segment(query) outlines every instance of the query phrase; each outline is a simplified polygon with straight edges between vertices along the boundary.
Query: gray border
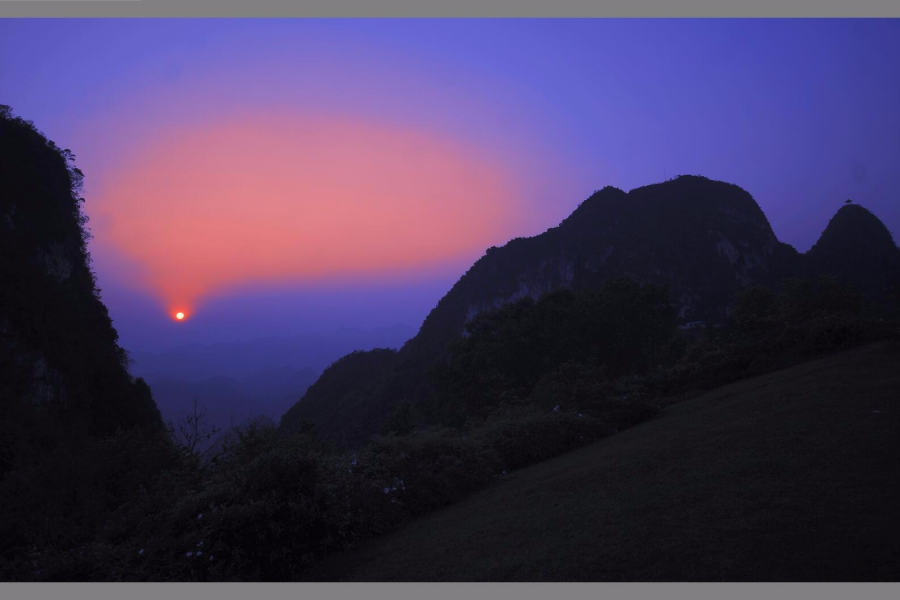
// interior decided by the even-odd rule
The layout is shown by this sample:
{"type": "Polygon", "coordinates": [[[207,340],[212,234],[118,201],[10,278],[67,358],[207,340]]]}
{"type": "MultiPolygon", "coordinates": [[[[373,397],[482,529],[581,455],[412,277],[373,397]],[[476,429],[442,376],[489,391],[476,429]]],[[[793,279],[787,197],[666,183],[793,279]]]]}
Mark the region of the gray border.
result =
{"type": "Polygon", "coordinates": [[[0,0],[0,17],[310,17],[651,17],[900,17],[900,3],[895,0],[598,0],[285,0],[6,0],[0,0]]]}

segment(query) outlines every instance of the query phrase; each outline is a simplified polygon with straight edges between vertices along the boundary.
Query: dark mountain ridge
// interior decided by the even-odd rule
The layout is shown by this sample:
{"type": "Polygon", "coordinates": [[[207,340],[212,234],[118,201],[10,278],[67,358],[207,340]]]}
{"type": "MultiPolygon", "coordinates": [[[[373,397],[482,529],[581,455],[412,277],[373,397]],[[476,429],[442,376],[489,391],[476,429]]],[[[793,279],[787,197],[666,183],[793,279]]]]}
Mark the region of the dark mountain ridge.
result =
{"type": "Polygon", "coordinates": [[[0,414],[0,473],[37,459],[30,449],[51,447],[65,440],[73,443],[84,436],[102,437],[127,428],[163,428],[148,387],[141,379],[133,380],[125,367],[127,356],[99,295],[86,246],[88,235],[79,195],[83,175],[74,165],[74,155],[47,140],[31,123],[13,116],[8,106],[0,106],[0,414]]]}
{"type": "Polygon", "coordinates": [[[478,313],[527,296],[537,299],[546,292],[562,287],[577,290],[597,288],[601,282],[625,275],[646,283],[669,284],[681,321],[722,320],[728,316],[730,298],[736,290],[750,283],[766,279],[777,241],[764,214],[750,195],[739,187],[696,177],[682,177],[668,182],[639,188],[629,193],[608,186],[589,197],[560,225],[532,238],[516,238],[501,248],[490,248],[444,297],[426,319],[419,333],[403,351],[433,356],[461,331],[464,324],[478,313]]]}
{"type": "Polygon", "coordinates": [[[814,248],[804,255],[777,239],[763,211],[750,194],[738,186],[697,176],[685,176],[625,192],[611,186],[595,192],[558,226],[531,238],[515,238],[501,248],[492,247],[470,268],[430,312],[418,333],[393,357],[385,371],[352,373],[341,363],[343,386],[340,392],[314,384],[281,422],[287,432],[302,418],[315,422],[325,436],[358,443],[377,431],[394,401],[421,401],[428,393],[427,370],[444,357],[452,340],[462,334],[466,323],[479,313],[528,296],[535,299],[552,290],[566,288],[575,291],[597,289],[603,282],[622,277],[667,286],[680,323],[698,321],[721,323],[730,317],[736,293],[754,283],[776,288],[784,278],[828,274],[853,285],[888,309],[900,278],[900,252],[884,225],[864,208],[850,204],[840,209],[814,248]]]}
{"type": "Polygon", "coordinates": [[[900,252],[889,230],[873,213],[860,205],[846,204],[837,211],[816,243],[805,256],[810,272],[830,274],[842,282],[851,285],[870,303],[883,312],[890,309],[891,302],[896,300],[897,284],[900,279],[900,252]]]}

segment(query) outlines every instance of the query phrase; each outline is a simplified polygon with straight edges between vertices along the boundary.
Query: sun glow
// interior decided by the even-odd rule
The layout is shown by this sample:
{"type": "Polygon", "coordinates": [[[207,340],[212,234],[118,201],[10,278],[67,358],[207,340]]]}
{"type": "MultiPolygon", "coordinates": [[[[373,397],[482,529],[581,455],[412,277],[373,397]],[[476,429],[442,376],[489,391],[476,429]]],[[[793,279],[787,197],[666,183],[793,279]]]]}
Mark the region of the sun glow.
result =
{"type": "MultiPolygon", "coordinates": [[[[505,241],[515,214],[516,187],[508,165],[446,135],[343,116],[282,114],[231,116],[167,130],[133,154],[99,190],[98,207],[104,230],[97,234],[138,265],[135,284],[149,289],[164,303],[196,303],[224,289],[251,283],[299,282],[377,274],[381,277],[468,255],[477,250],[505,241]]],[[[184,312],[174,315],[181,322],[184,312]]]]}

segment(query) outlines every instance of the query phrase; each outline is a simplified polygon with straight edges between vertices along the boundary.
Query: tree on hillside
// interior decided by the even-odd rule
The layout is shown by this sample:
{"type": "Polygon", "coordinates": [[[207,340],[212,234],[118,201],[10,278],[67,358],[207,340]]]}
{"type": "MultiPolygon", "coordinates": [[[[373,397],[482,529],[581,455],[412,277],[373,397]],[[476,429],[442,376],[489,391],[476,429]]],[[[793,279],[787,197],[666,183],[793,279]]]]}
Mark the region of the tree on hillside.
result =
{"type": "Polygon", "coordinates": [[[173,441],[190,456],[201,455],[200,448],[203,443],[209,440],[220,431],[210,423],[205,408],[199,404],[198,398],[194,396],[190,412],[186,413],[177,423],[169,422],[168,429],[173,441]]]}

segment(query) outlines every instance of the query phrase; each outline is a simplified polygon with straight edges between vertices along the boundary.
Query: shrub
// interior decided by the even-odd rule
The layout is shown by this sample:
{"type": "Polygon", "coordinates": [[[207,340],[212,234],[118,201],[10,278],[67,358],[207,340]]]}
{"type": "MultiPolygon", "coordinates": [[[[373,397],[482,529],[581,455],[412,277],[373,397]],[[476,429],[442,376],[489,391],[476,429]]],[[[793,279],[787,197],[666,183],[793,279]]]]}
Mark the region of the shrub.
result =
{"type": "Polygon", "coordinates": [[[607,436],[614,432],[614,427],[606,424],[597,418],[572,412],[556,412],[552,411],[539,413],[533,411],[529,413],[510,413],[491,417],[482,425],[473,431],[472,435],[494,451],[502,461],[505,468],[510,470],[530,465],[607,436]]]}
{"type": "Polygon", "coordinates": [[[384,495],[396,500],[409,515],[416,515],[452,502],[491,481],[501,469],[501,464],[495,453],[478,439],[450,429],[439,429],[404,437],[384,437],[369,446],[358,458],[359,468],[379,487],[384,495]]]}

